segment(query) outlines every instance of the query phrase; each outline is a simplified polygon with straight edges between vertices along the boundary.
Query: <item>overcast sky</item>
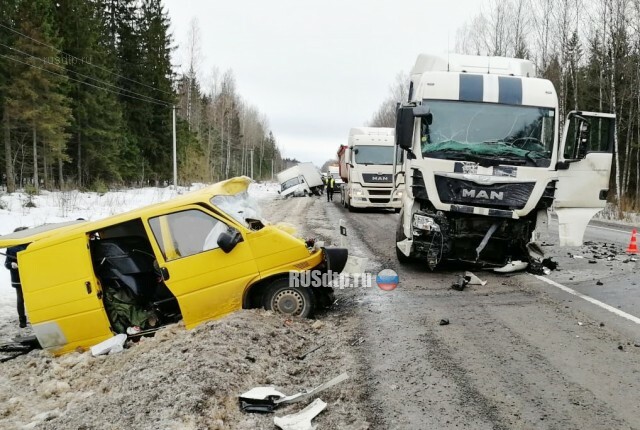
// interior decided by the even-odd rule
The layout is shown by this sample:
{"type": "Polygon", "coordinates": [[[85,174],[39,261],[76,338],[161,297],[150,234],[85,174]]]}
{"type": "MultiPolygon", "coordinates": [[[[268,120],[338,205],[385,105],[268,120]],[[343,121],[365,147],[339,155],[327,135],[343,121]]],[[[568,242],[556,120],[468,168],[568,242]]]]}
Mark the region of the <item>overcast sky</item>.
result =
{"type": "Polygon", "coordinates": [[[202,59],[199,73],[206,86],[214,66],[222,70],[233,69],[239,94],[266,115],[284,156],[321,165],[328,159],[334,158],[339,144],[345,144],[350,127],[365,125],[384,98],[397,73],[410,70],[419,52],[442,54],[454,50],[456,29],[480,10],[480,0],[324,0],[311,2],[303,0],[234,0],[224,1],[198,0],[165,0],[175,42],[179,47],[175,54],[175,62],[186,63],[186,48],[190,23],[195,16],[200,27],[202,59]]]}

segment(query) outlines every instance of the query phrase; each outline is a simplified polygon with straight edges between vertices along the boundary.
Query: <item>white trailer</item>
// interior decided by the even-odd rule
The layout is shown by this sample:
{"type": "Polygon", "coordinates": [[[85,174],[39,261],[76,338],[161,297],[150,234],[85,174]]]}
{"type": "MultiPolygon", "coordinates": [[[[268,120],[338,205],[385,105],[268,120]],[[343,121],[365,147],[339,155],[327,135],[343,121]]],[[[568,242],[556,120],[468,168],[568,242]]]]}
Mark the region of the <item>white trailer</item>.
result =
{"type": "Polygon", "coordinates": [[[400,262],[416,259],[423,260],[432,269],[442,260],[460,260],[492,267],[502,267],[515,260],[531,262],[539,230],[547,225],[549,208],[553,207],[558,217],[560,245],[581,245],[586,226],[592,217],[605,206],[609,185],[615,127],[615,114],[572,111],[565,120],[561,135],[557,91],[549,80],[535,78],[535,66],[530,61],[501,57],[420,55],[411,73],[408,100],[397,110],[396,143],[402,150],[400,176],[405,178],[406,188],[396,238],[396,251],[400,262]]]}
{"type": "Polygon", "coordinates": [[[338,151],[339,169],[340,175],[344,183],[341,189],[341,201],[343,206],[351,210],[355,208],[388,208],[400,212],[403,187],[399,187],[394,191],[393,173],[394,153],[394,128],[359,127],[350,129],[348,144],[340,146],[338,151]]]}
{"type": "Polygon", "coordinates": [[[320,195],[323,189],[323,181],[319,169],[313,163],[308,162],[297,165],[278,173],[277,178],[281,186],[279,192],[283,197],[296,196],[303,196],[315,194],[320,195]]]}

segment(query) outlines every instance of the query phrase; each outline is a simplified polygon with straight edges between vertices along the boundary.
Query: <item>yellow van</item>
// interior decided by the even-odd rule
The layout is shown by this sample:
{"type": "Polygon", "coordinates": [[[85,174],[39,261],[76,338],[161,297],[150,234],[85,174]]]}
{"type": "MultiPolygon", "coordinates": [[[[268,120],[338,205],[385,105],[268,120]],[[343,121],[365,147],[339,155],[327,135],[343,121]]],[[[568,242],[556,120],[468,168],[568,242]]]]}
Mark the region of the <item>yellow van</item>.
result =
{"type": "Polygon", "coordinates": [[[326,286],[319,288],[297,287],[289,282],[289,273],[313,270],[340,272],[346,263],[347,250],[338,248],[323,248],[295,237],[284,228],[264,224],[252,215],[255,210],[247,193],[250,178],[238,177],[180,196],[168,201],[96,221],[78,221],[40,227],[0,236],[0,248],[29,243],[28,247],[17,255],[28,317],[40,345],[57,355],[80,348],[87,348],[135,326],[144,332],[182,319],[187,329],[243,308],[261,307],[294,316],[308,317],[318,308],[332,303],[332,289],[326,286]]]}

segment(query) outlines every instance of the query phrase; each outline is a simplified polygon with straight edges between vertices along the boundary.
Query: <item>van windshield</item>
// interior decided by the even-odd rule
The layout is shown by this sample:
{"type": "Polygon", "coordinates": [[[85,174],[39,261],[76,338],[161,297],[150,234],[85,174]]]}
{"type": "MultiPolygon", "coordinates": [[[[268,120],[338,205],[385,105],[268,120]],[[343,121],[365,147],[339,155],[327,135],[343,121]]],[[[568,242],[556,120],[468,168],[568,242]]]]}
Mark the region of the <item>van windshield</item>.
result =
{"type": "Polygon", "coordinates": [[[421,150],[423,157],[471,161],[489,165],[505,164],[510,165],[525,165],[539,167],[549,167],[554,143],[555,109],[544,107],[518,106],[493,103],[482,103],[457,101],[425,100],[432,114],[431,125],[423,118],[421,122],[421,150]]]}

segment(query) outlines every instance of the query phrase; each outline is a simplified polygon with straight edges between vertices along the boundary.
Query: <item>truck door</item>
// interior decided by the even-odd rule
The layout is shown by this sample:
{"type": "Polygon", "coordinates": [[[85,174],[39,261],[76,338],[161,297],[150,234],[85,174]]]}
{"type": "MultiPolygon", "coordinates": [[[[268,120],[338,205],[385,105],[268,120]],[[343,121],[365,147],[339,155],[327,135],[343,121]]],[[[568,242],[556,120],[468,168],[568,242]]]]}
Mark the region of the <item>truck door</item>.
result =
{"type": "Polygon", "coordinates": [[[591,218],[605,206],[609,188],[615,128],[615,114],[572,111],[568,114],[558,155],[558,162],[556,166],[558,179],[554,203],[555,211],[558,217],[560,245],[578,246],[582,244],[583,235],[591,218]]]}
{"type": "Polygon", "coordinates": [[[228,254],[218,247],[217,241],[219,234],[235,228],[226,221],[200,207],[195,206],[148,219],[148,226],[151,231],[152,243],[159,264],[165,273],[165,282],[178,301],[185,325],[190,328],[200,323],[226,314],[241,308],[244,291],[251,280],[258,276],[258,269],[249,245],[244,237],[228,254]]]}

